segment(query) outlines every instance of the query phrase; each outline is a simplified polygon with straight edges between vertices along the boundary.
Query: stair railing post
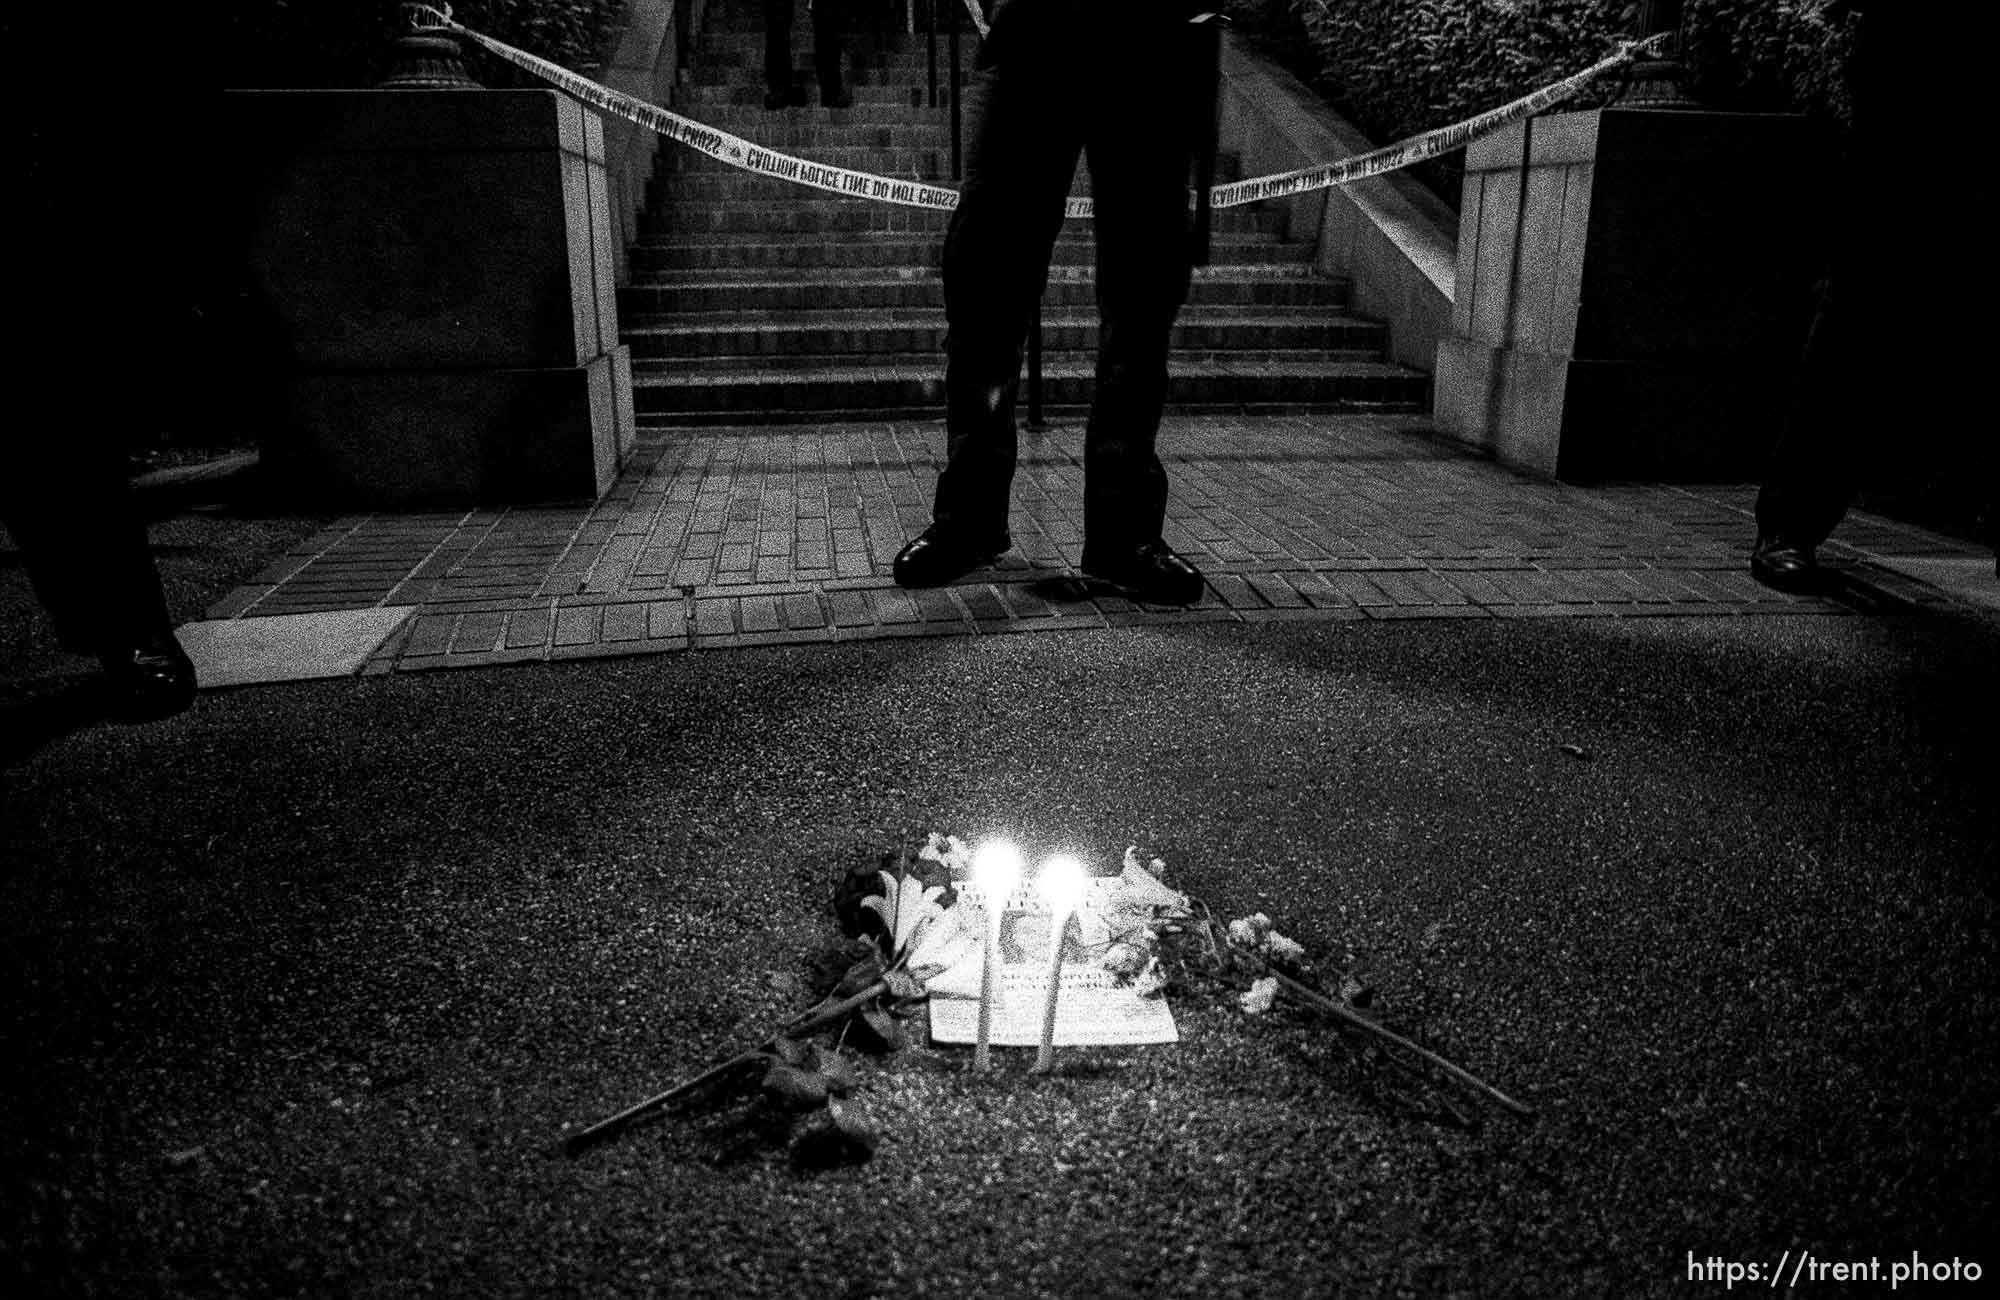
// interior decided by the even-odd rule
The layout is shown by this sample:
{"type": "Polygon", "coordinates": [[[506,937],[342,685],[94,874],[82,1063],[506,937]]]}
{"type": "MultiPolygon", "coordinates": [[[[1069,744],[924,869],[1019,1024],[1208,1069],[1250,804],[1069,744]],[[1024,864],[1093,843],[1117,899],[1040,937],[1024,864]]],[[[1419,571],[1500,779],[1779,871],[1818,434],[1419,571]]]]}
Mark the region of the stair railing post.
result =
{"type": "Polygon", "coordinates": [[[962,179],[962,133],[960,104],[962,88],[960,49],[960,9],[948,0],[938,0],[947,6],[949,42],[948,51],[949,67],[952,162],[952,174],[954,181],[962,179]]]}
{"type": "Polygon", "coordinates": [[[1670,38],[1661,52],[1644,55],[1627,65],[1623,86],[1612,103],[1612,107],[1689,110],[1701,107],[1680,83],[1684,68],[1681,60],[1682,0],[1640,0],[1636,7],[1640,38],[1649,38],[1665,34],[1670,38]]]}
{"type": "Polygon", "coordinates": [[[926,16],[928,87],[928,107],[935,108],[938,104],[938,82],[937,11],[939,3],[949,3],[951,0],[929,0],[926,16]]]}
{"type": "Polygon", "coordinates": [[[1030,323],[1028,338],[1028,395],[1026,427],[1032,431],[1040,431],[1046,427],[1042,414],[1042,304],[1038,298],[1030,323]]]}

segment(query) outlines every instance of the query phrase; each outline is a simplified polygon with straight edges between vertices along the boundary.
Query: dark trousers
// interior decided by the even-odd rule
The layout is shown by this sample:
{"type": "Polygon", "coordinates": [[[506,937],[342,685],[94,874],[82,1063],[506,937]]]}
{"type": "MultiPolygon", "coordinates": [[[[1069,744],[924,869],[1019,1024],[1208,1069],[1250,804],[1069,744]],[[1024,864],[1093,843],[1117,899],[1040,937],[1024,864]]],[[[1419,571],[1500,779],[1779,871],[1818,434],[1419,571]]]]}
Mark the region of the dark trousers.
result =
{"type": "Polygon", "coordinates": [[[128,483],[124,450],[101,427],[43,428],[17,434],[0,472],[0,516],[18,549],[35,592],[65,650],[83,654],[115,653],[170,632],[172,625],[144,525],[128,483]]]}
{"type": "MultiPolygon", "coordinates": [[[[843,90],[841,63],[842,45],[845,36],[846,0],[811,0],[815,72],[820,95],[829,99],[843,90]]],[[[772,93],[782,95],[789,91],[793,83],[790,31],[797,0],[762,0],[765,31],[765,69],[767,89],[772,93]]]]}
{"type": "Polygon", "coordinates": [[[1169,335],[1190,283],[1189,169],[1192,134],[1171,109],[1189,44],[1184,22],[1144,8],[1094,19],[1088,9],[1057,18],[1047,4],[1036,11],[1000,10],[971,89],[969,142],[960,196],[942,253],[947,320],[947,463],[938,480],[933,515],[938,528],[984,541],[1005,533],[1017,450],[1015,414],[1026,335],[1042,292],[1078,158],[1087,159],[1095,208],[1096,290],[1100,329],[1093,396],[1085,437],[1085,564],[1160,538],[1169,485],[1155,446],[1166,394],[1169,335]],[[1050,25],[1044,31],[1026,26],[1030,17],[1050,25]]]}
{"type": "Polygon", "coordinates": [[[1858,346],[1853,279],[1837,269],[1823,284],[1797,376],[1795,393],[1756,500],[1758,537],[1810,550],[1825,542],[1842,519],[1858,484],[1863,421],[1874,408],[1863,400],[1860,378],[1883,363],[1881,356],[1869,357],[1858,346]]]}
{"type": "MultiPolygon", "coordinates": [[[[145,526],[129,484],[127,431],[189,418],[172,395],[189,380],[177,362],[191,353],[190,289],[200,276],[206,174],[197,168],[206,135],[192,90],[207,84],[160,53],[182,54],[188,39],[169,14],[147,10],[129,39],[109,43],[105,75],[148,105],[148,127],[188,148],[138,150],[130,165],[106,169],[92,155],[93,114],[39,113],[36,108],[61,92],[39,66],[10,83],[9,109],[32,120],[14,160],[23,175],[9,212],[24,250],[9,278],[18,310],[45,343],[33,365],[19,367],[23,391],[43,398],[34,418],[17,417],[0,439],[0,517],[64,650],[86,654],[123,651],[170,631],[171,623],[145,526]],[[148,233],[165,253],[137,270],[106,254],[121,236],[122,218],[134,195],[166,196],[148,233]],[[106,312],[118,312],[121,346],[106,336],[106,312]]],[[[54,11],[16,10],[6,18],[7,33],[29,49],[63,36],[54,11]]]]}

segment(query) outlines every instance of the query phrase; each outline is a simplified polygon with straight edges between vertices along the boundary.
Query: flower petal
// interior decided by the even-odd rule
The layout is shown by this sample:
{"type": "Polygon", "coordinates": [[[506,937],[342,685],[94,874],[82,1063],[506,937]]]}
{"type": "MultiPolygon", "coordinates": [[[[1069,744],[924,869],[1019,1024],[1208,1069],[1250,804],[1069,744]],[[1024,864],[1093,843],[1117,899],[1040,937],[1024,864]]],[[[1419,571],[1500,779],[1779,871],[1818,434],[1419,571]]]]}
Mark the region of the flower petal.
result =
{"type": "Polygon", "coordinates": [[[1270,1010],[1275,1000],[1278,988],[1276,978],[1266,977],[1253,982],[1250,990],[1240,995],[1239,1000],[1245,1012],[1252,1015],[1264,1014],[1270,1010]]]}

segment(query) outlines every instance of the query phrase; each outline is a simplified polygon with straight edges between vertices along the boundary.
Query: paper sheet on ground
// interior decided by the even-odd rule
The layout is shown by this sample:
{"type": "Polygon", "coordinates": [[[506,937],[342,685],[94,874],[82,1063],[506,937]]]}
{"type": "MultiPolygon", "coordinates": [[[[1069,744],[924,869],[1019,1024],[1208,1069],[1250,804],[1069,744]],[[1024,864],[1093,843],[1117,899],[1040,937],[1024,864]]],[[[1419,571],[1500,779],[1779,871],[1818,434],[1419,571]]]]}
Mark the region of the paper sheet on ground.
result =
{"type": "MultiPolygon", "coordinates": [[[[1095,881],[1068,928],[1059,984],[1054,1042],[1056,1046],[1140,1045],[1178,1042],[1178,1032],[1166,1000],[1143,997],[1093,962],[1110,938],[1105,908],[1114,880],[1095,881]]],[[[1009,898],[1002,918],[1001,975],[989,1042],[1001,1046],[1036,1046],[1040,1043],[1046,995],[1050,916],[1046,904],[1025,888],[1009,898]]],[[[944,1043],[976,1042],[982,956],[973,959],[928,981],[932,1041],[944,1043]]],[[[974,886],[960,884],[958,905],[978,913],[967,922],[985,933],[985,901],[974,886]]]]}

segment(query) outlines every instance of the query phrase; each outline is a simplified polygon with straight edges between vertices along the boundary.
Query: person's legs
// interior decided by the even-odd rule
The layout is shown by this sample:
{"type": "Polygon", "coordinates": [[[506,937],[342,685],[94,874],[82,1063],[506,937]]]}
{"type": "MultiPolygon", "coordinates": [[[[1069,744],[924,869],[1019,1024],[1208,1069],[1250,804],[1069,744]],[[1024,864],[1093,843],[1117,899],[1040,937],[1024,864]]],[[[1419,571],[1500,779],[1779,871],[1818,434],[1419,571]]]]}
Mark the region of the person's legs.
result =
{"type": "Polygon", "coordinates": [[[852,101],[843,84],[842,61],[848,0],[811,0],[814,41],[815,70],[822,107],[847,107],[852,101]]]}
{"type": "Polygon", "coordinates": [[[926,586],[948,581],[1007,547],[1010,492],[1017,452],[1015,413],[1026,332],[1045,283],[1051,250],[1064,218],[1062,205],[1083,143],[1070,104],[1071,84],[1036,63],[1010,61],[976,74],[964,178],[945,240],[943,262],[947,325],[946,354],[947,455],[935,492],[932,526],[897,558],[896,578],[906,586],[926,586]]]}
{"type": "Polygon", "coordinates": [[[1779,589],[1808,589],[1820,580],[1815,552],[1843,518],[1857,483],[1856,366],[1868,363],[1855,353],[1853,313],[1845,296],[1852,288],[1836,273],[1823,288],[1800,366],[1794,398],[1756,501],[1757,537],[1751,560],[1753,576],[1779,589]]]}
{"type": "Polygon", "coordinates": [[[796,0],[763,0],[763,13],[765,44],[766,107],[773,109],[804,102],[795,88],[790,45],[790,29],[796,0]]]}
{"type": "MultiPolygon", "coordinates": [[[[1085,538],[1082,565],[1086,571],[1132,587],[1141,597],[1181,604],[1200,599],[1200,574],[1165,547],[1161,539],[1169,482],[1155,447],[1168,385],[1168,353],[1174,321],[1189,291],[1192,255],[1188,184],[1192,139],[1137,78],[1118,78],[1100,87],[1089,118],[1087,145],[1095,210],[1096,278],[1100,331],[1093,400],[1086,432],[1085,538]]],[[[1179,84],[1181,59],[1194,47],[1182,23],[1157,26],[1154,45],[1132,51],[1134,68],[1166,69],[1165,83],[1179,84]]]]}
{"type": "Polygon", "coordinates": [[[147,720],[178,712],[192,702],[196,688],[194,668],[178,644],[144,524],[127,479],[122,449],[103,439],[51,442],[6,466],[0,513],[19,550],[32,585],[64,650],[96,657],[105,671],[116,713],[128,720],[147,720]]]}

